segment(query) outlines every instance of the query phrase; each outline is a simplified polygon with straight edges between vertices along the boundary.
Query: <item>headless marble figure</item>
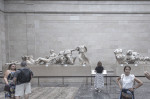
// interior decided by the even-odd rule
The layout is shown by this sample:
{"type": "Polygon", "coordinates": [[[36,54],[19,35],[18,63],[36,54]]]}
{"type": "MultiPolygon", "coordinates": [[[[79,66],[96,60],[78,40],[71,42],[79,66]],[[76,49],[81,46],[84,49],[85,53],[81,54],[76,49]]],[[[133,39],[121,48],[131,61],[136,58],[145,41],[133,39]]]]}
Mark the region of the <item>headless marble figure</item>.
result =
{"type": "Polygon", "coordinates": [[[89,60],[85,54],[87,51],[87,46],[86,48],[83,44],[82,46],[78,46],[76,49],[79,53],[78,57],[79,55],[79,61],[82,66],[85,66],[86,64],[90,64],[89,61],[89,60]]]}
{"type": "Polygon", "coordinates": [[[50,50],[50,55],[49,56],[45,58],[40,57],[34,61],[37,63],[40,64],[45,64],[50,62],[58,55],[54,53],[54,50],[50,50]]]}

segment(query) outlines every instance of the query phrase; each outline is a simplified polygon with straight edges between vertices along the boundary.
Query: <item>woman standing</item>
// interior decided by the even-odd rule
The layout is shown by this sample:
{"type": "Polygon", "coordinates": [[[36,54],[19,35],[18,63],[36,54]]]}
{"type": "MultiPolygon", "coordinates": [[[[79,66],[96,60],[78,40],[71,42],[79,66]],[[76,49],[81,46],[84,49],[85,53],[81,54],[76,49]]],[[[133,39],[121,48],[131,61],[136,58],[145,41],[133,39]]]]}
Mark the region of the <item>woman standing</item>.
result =
{"type": "Polygon", "coordinates": [[[5,91],[5,98],[15,99],[15,95],[14,97],[15,91],[15,83],[14,85],[13,80],[14,74],[16,70],[16,65],[14,64],[10,64],[4,75],[4,80],[6,85],[9,85],[10,89],[9,91],[5,91]]]}
{"type": "Polygon", "coordinates": [[[143,85],[143,82],[137,78],[132,74],[130,74],[131,68],[130,66],[125,66],[124,69],[124,74],[123,74],[119,77],[117,79],[117,83],[119,86],[121,91],[119,99],[123,99],[123,93],[131,95],[132,99],[136,99],[134,97],[134,90],[138,88],[143,85]],[[134,81],[138,83],[138,84],[134,86],[134,81]],[[121,79],[121,83],[119,82],[121,79]]]}
{"type": "Polygon", "coordinates": [[[100,60],[97,64],[97,67],[95,69],[96,75],[95,76],[94,87],[98,92],[102,92],[101,91],[104,86],[104,82],[103,75],[102,73],[104,69],[100,60]]]}

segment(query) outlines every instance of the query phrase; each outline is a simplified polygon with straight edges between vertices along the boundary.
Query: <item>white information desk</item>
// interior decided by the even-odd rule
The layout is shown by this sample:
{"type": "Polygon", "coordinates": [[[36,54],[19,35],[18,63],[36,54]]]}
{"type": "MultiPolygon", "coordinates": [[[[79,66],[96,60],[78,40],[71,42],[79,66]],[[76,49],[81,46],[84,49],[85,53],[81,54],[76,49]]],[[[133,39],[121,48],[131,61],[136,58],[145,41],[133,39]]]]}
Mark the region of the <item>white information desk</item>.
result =
{"type": "MultiPolygon", "coordinates": [[[[91,74],[94,75],[96,74],[95,70],[91,70],[91,74]]],[[[103,74],[102,72],[103,75],[107,75],[107,70],[103,70],[103,74]]]]}

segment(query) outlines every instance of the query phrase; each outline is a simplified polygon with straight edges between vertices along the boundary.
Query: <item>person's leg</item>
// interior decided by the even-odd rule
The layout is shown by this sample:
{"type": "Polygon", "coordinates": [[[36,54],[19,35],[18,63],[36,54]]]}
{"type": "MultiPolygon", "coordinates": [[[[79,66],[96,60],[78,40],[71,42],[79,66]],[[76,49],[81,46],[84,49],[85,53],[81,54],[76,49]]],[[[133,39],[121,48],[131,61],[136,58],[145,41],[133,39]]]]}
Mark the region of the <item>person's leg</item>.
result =
{"type": "Polygon", "coordinates": [[[15,96],[15,99],[20,99],[20,96],[15,96]]]}
{"type": "Polygon", "coordinates": [[[24,84],[19,84],[21,85],[16,85],[15,92],[15,99],[19,99],[21,98],[19,97],[24,95],[24,84]]]}
{"type": "Polygon", "coordinates": [[[97,82],[97,75],[95,75],[94,82],[94,88],[97,92],[98,91],[97,82]]]}
{"type": "Polygon", "coordinates": [[[122,97],[122,91],[120,91],[119,99],[123,98],[122,97]]]}
{"type": "Polygon", "coordinates": [[[15,97],[11,97],[13,98],[9,98],[11,99],[15,99],[15,97]]]}
{"type": "Polygon", "coordinates": [[[135,99],[134,94],[134,92],[132,92],[132,99],[135,99]]]}
{"type": "Polygon", "coordinates": [[[103,90],[100,88],[98,88],[98,92],[101,92],[103,90]]]}
{"type": "Polygon", "coordinates": [[[31,92],[31,83],[26,83],[25,86],[25,99],[29,99],[29,95],[31,92]]]}
{"type": "Polygon", "coordinates": [[[29,94],[25,94],[24,98],[27,99],[29,99],[29,94]]]}

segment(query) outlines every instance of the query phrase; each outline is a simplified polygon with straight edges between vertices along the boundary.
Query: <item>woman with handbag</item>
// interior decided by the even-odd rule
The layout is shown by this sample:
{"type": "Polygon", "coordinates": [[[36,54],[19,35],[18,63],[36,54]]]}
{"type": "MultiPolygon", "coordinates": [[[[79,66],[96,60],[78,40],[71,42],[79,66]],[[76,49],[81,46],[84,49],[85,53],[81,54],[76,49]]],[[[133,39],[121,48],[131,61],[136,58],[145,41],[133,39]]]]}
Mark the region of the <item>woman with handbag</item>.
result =
{"type": "Polygon", "coordinates": [[[4,76],[5,85],[4,89],[5,93],[5,99],[10,98],[11,99],[15,99],[15,95],[14,97],[15,93],[15,85],[13,81],[14,74],[16,70],[16,65],[15,64],[11,64],[7,67],[9,68],[5,71],[4,76]]]}
{"type": "Polygon", "coordinates": [[[131,68],[130,66],[125,66],[124,69],[124,74],[121,75],[121,76],[117,78],[117,84],[119,85],[120,89],[121,90],[119,99],[135,99],[134,94],[134,90],[138,88],[143,85],[143,82],[137,78],[132,74],[130,74],[131,68]],[[134,86],[134,81],[138,83],[138,84],[134,86]],[[120,82],[121,79],[121,84],[120,82]]]}

